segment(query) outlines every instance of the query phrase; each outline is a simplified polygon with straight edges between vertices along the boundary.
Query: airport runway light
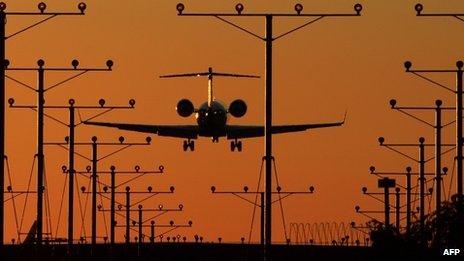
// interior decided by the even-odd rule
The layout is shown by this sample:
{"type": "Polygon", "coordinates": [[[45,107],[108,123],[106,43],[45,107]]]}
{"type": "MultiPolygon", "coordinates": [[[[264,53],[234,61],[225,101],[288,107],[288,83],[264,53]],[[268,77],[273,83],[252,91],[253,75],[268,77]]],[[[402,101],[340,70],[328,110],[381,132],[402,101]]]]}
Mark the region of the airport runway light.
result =
{"type": "Polygon", "coordinates": [[[423,13],[424,7],[421,3],[417,3],[414,7],[414,9],[416,12],[416,16],[431,17],[452,17],[462,22],[464,22],[464,19],[462,18],[464,15],[464,13],[423,13]]]}
{"type": "MultiPolygon", "coordinates": [[[[151,186],[145,191],[130,191],[130,187],[126,185],[126,190],[123,192],[118,192],[117,188],[128,183],[127,181],[116,185],[116,174],[158,174],[163,172],[155,170],[133,171],[116,171],[116,167],[111,166],[109,171],[98,171],[97,174],[111,174],[111,185],[107,185],[103,183],[99,182],[104,185],[103,192],[94,191],[86,192],[85,186],[81,188],[82,193],[91,193],[93,195],[100,194],[102,197],[110,200],[110,242],[113,246],[115,243],[115,230],[116,224],[115,216],[118,211],[126,211],[126,226],[130,221],[130,207],[141,203],[159,194],[172,194],[174,190],[164,191],[154,191],[151,186]],[[121,209],[123,206],[119,204],[116,210],[116,194],[126,194],[126,210],[121,209]],[[130,203],[130,194],[148,194],[147,197],[134,203],[130,203]],[[110,197],[106,196],[110,188],[110,197]]],[[[93,230],[92,237],[96,240],[96,230],[97,226],[96,221],[96,209],[94,214],[92,212],[92,232],[93,230]]],[[[97,210],[105,212],[109,210],[107,210],[97,205],[97,210]]],[[[81,171],[75,173],[84,174],[89,173],[87,170],[83,172],[81,171]]],[[[173,211],[170,209],[159,209],[159,211],[173,211]]],[[[130,182],[141,176],[137,176],[129,180],[130,182]]],[[[182,211],[182,206],[178,208],[182,211]]]]}
{"type": "MultiPolygon", "coordinates": [[[[144,227],[149,227],[151,232],[150,240],[151,244],[155,242],[155,227],[167,227],[171,228],[166,232],[162,233],[158,236],[162,242],[163,235],[173,230],[184,227],[192,227],[193,222],[189,220],[187,224],[176,224],[171,220],[168,225],[156,224],[155,219],[156,218],[167,213],[183,211],[184,207],[183,204],[179,204],[177,208],[167,208],[160,204],[155,208],[145,208],[140,204],[155,195],[160,194],[170,194],[174,192],[172,185],[168,191],[131,191],[130,187],[126,185],[125,192],[115,192],[115,194],[125,194],[126,196],[125,210],[120,203],[117,210],[114,210],[117,215],[125,217],[126,221],[126,225],[118,225],[115,223],[114,227],[123,227],[126,229],[125,242],[130,244],[130,230],[136,230],[138,233],[138,242],[142,243],[145,236],[142,231],[144,227]],[[149,194],[149,196],[141,200],[135,202],[130,202],[131,194],[149,194]],[[138,212],[138,220],[131,219],[130,212],[138,212]],[[149,213],[158,212],[154,215],[152,215],[147,218],[143,218],[143,213],[145,212],[149,213]],[[125,215],[121,214],[117,212],[125,212],[125,215]],[[138,225],[138,229],[133,228],[138,225]],[[138,206],[135,208],[130,208],[134,206],[138,206]],[[147,222],[151,222],[148,225],[147,222]]],[[[101,209],[100,211],[106,212],[106,209],[101,209]]]]}
{"type": "MultiPolygon", "coordinates": [[[[429,161],[434,158],[425,159],[425,147],[430,146],[435,146],[435,144],[425,144],[425,138],[421,137],[419,139],[419,143],[412,144],[410,143],[385,143],[385,138],[379,136],[378,140],[381,147],[382,146],[403,156],[419,164],[419,175],[420,207],[420,220],[421,242],[424,245],[426,241],[425,236],[425,185],[426,181],[425,174],[425,163],[429,161]],[[411,156],[404,153],[398,149],[397,148],[401,147],[419,147],[419,160],[411,156]]],[[[455,146],[452,144],[442,144],[442,146],[455,146]]]]}
{"type": "MultiPolygon", "coordinates": [[[[250,191],[248,186],[244,186],[242,191],[218,191],[216,186],[211,186],[210,190],[214,194],[231,194],[255,206],[260,208],[260,242],[264,247],[265,241],[265,236],[264,232],[265,230],[264,226],[265,222],[264,220],[265,214],[264,215],[265,196],[265,192],[254,191],[250,191]],[[255,201],[249,199],[244,195],[254,195],[260,197],[260,202],[259,204],[255,201]]],[[[278,195],[279,197],[277,200],[271,201],[271,205],[277,202],[281,203],[282,200],[292,195],[301,194],[314,194],[314,187],[312,186],[309,187],[308,191],[283,191],[281,187],[277,186],[275,191],[272,192],[273,195],[278,195]]],[[[252,242],[251,241],[251,233],[249,236],[248,243],[252,242]]]]}
{"type": "MultiPolygon", "coordinates": [[[[456,114],[456,121],[455,119],[456,127],[456,154],[457,168],[456,191],[458,202],[458,212],[460,216],[464,216],[464,205],[463,182],[463,173],[464,169],[463,162],[463,111],[463,67],[464,63],[461,61],[456,61],[456,68],[450,69],[411,69],[413,65],[410,61],[406,61],[404,64],[407,73],[410,73],[434,85],[454,94],[456,98],[456,104],[455,108],[456,114]],[[432,79],[425,74],[433,74],[435,73],[439,74],[442,73],[452,73],[456,75],[456,88],[451,88],[432,79]]],[[[453,16],[461,20],[460,14],[422,14],[422,5],[417,15],[424,16],[453,16]]]]}
{"type": "MultiPolygon", "coordinates": [[[[442,129],[456,122],[457,121],[451,121],[442,125],[442,111],[456,110],[455,107],[443,107],[443,103],[440,99],[435,101],[435,106],[431,107],[423,106],[397,106],[397,101],[393,98],[390,102],[391,108],[417,121],[430,127],[434,128],[435,134],[435,185],[436,189],[435,198],[437,218],[437,224],[440,224],[441,212],[441,189],[442,179],[441,175],[442,173],[441,160],[441,156],[455,149],[457,147],[452,146],[446,151],[442,152],[442,129]],[[431,123],[409,112],[410,111],[434,111],[435,117],[435,122],[431,123]]],[[[405,67],[408,72],[411,72],[410,68],[413,65],[409,62],[405,62],[405,67]]],[[[437,227],[437,231],[441,231],[439,227],[437,227]]],[[[437,232],[437,236],[441,234],[440,232],[437,232]]]]}
{"type": "MultiPolygon", "coordinates": [[[[7,6],[5,2],[0,2],[0,128],[4,130],[0,136],[0,155],[2,159],[5,155],[5,92],[5,80],[6,76],[5,71],[9,63],[6,59],[6,49],[5,51],[6,40],[14,37],[56,17],[63,16],[75,16],[84,15],[87,5],[84,3],[77,4],[78,12],[50,12],[46,11],[46,4],[42,2],[38,4],[38,12],[7,11],[7,6]],[[6,35],[6,29],[7,19],[11,16],[22,16],[45,17],[41,20],[25,27],[9,35],[6,35]]],[[[3,206],[4,198],[4,162],[0,160],[0,246],[4,245],[4,204],[3,206]]],[[[42,213],[43,203],[38,201],[37,206],[38,211],[37,220],[37,243],[42,245],[42,230],[43,226],[42,213]]],[[[39,188],[38,198],[42,200],[42,192],[39,188]]],[[[37,160],[42,161],[40,154],[37,160]]],[[[38,183],[43,183],[40,179],[38,183]]]]}
{"type": "MultiPolygon", "coordinates": [[[[75,68],[76,60],[71,61],[72,68],[66,67],[45,67],[45,62],[42,58],[37,61],[37,67],[9,67],[10,63],[9,61],[7,62],[8,66],[3,68],[4,71],[37,71],[38,87],[36,88],[5,74],[4,77],[24,87],[37,93],[37,104],[33,109],[37,114],[37,189],[37,242],[41,245],[43,224],[43,192],[40,188],[44,186],[43,182],[45,166],[44,159],[44,120],[45,112],[44,114],[45,102],[45,92],[60,86],[70,81],[79,77],[88,72],[94,72],[111,71],[111,68],[75,68]],[[69,71],[76,72],[76,74],[50,86],[46,87],[45,84],[45,72],[67,72],[69,71]]],[[[14,108],[14,99],[8,99],[10,106],[14,108]]],[[[72,240],[68,241],[70,247],[72,244],[72,240]]],[[[31,106],[24,106],[27,108],[31,108],[31,106]]],[[[17,109],[22,107],[16,106],[17,109]]]]}
{"type": "MultiPolygon", "coordinates": [[[[92,183],[92,191],[97,192],[97,173],[99,172],[97,168],[98,162],[133,146],[146,146],[151,144],[151,138],[147,137],[145,142],[125,142],[124,136],[119,137],[118,142],[97,142],[98,138],[94,135],[91,139],[91,142],[73,142],[73,147],[71,144],[71,140],[69,136],[64,138],[64,142],[47,142],[43,145],[53,145],[58,146],[66,150],[71,151],[71,146],[74,151],[74,146],[92,146],[92,157],[87,157],[82,154],[74,152],[72,158],[76,155],[89,161],[92,163],[92,167],[88,166],[85,171],[92,171],[91,179],[92,183]],[[105,146],[119,147],[118,149],[99,157],[98,154],[98,147],[105,146]]],[[[96,245],[96,194],[92,193],[92,222],[92,233],[92,244],[96,245]]],[[[91,109],[101,108],[111,110],[121,108],[129,108],[124,106],[110,106],[106,107],[98,106],[81,106],[83,107],[91,109]]],[[[70,168],[63,166],[62,169],[63,173],[69,174],[70,168]]],[[[84,172],[70,171],[74,173],[81,174],[84,172]]],[[[73,200],[74,195],[69,194],[72,200],[73,200]]],[[[72,235],[68,235],[68,239],[72,237],[72,235]]],[[[60,108],[60,105],[55,107],[60,108]]],[[[100,99],[100,105],[101,103],[102,99],[100,99]]],[[[97,117],[95,116],[91,118],[97,117]]],[[[69,233],[69,226],[68,231],[69,233]]]]}
{"type": "MultiPolygon", "coordinates": [[[[59,144],[62,145],[67,145],[68,155],[68,161],[67,174],[69,174],[68,199],[68,244],[72,246],[74,231],[73,233],[74,199],[74,172],[75,152],[74,148],[75,138],[75,127],[79,126],[83,123],[82,118],[80,122],[76,123],[75,119],[76,117],[76,111],[85,110],[104,110],[88,119],[94,119],[116,109],[130,109],[134,108],[135,102],[133,99],[129,100],[129,106],[111,106],[105,105],[105,100],[100,98],[98,106],[90,105],[76,105],[75,99],[69,99],[68,105],[43,105],[43,109],[64,109],[69,111],[69,118],[68,122],[62,121],[44,112],[43,113],[44,116],[68,128],[69,130],[69,136],[65,137],[66,144],[59,144]]],[[[9,108],[24,108],[36,111],[36,105],[17,105],[14,98],[8,98],[9,108]]],[[[71,63],[73,67],[73,70],[77,70],[79,64],[78,60],[73,60],[71,63]]],[[[45,142],[44,145],[48,145],[45,142]]]]}
{"type": "MultiPolygon", "coordinates": [[[[380,178],[384,178],[386,176],[406,176],[406,186],[396,183],[397,187],[405,189],[407,193],[403,193],[406,195],[406,234],[409,235],[411,226],[411,213],[412,203],[411,196],[418,193],[412,193],[413,185],[412,187],[411,177],[420,175],[420,172],[412,172],[412,168],[408,166],[405,168],[405,172],[391,171],[377,171],[375,166],[370,166],[369,170],[371,174],[376,176],[380,178]]],[[[442,172],[440,176],[447,175],[448,169],[447,167],[443,167],[442,172]]],[[[424,173],[424,176],[432,176],[437,175],[434,173],[424,173]]],[[[363,193],[366,194],[367,188],[363,189],[363,193]]],[[[430,180],[425,183],[430,181],[430,180]]]]}

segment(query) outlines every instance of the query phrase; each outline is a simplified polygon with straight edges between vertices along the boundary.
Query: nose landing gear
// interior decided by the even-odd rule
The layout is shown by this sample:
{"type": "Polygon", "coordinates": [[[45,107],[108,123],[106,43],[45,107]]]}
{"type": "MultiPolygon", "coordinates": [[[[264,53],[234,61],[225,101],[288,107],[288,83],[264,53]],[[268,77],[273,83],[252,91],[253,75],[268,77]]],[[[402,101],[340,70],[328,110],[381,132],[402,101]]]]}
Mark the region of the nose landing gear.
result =
{"type": "Polygon", "coordinates": [[[189,139],[190,140],[184,140],[183,143],[183,150],[186,151],[188,150],[186,149],[190,149],[190,151],[194,151],[194,141],[189,139]]]}
{"type": "Polygon", "coordinates": [[[238,152],[241,152],[242,150],[242,142],[237,140],[233,141],[231,141],[231,150],[232,152],[235,151],[236,148],[238,152]]]}

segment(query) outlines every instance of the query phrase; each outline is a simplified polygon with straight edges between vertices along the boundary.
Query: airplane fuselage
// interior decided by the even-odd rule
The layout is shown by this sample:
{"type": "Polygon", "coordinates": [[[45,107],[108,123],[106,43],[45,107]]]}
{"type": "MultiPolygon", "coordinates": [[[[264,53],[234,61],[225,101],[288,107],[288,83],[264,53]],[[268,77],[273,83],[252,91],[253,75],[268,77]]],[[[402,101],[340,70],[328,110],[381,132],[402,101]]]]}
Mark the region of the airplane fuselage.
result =
{"type": "Polygon", "coordinates": [[[227,109],[225,105],[221,102],[216,100],[212,100],[209,106],[207,102],[203,103],[198,109],[195,115],[199,129],[199,136],[218,138],[219,137],[226,136],[227,113],[227,109]]]}

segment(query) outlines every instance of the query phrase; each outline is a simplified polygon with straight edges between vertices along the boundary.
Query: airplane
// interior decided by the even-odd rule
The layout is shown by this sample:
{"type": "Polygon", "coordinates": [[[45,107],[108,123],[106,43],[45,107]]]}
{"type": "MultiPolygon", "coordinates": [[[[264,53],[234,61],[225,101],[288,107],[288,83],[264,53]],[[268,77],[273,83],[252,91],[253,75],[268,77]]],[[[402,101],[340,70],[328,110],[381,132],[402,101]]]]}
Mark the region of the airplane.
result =
{"type": "MultiPolygon", "coordinates": [[[[247,105],[243,100],[239,99],[232,101],[228,107],[222,102],[214,98],[213,93],[213,76],[245,78],[260,78],[258,76],[216,72],[210,67],[207,72],[176,74],[159,76],[162,78],[189,77],[200,77],[204,76],[208,78],[208,100],[196,108],[190,100],[183,98],[177,103],[176,110],[179,116],[184,117],[188,117],[195,113],[196,125],[153,125],[124,123],[94,122],[87,121],[83,124],[117,128],[122,130],[126,130],[147,133],[153,133],[162,136],[180,138],[184,139],[183,144],[183,151],[194,151],[194,140],[200,137],[211,137],[213,143],[219,142],[219,137],[225,137],[232,142],[230,146],[231,151],[242,151],[242,144],[241,139],[250,138],[261,137],[265,135],[264,126],[260,125],[228,125],[228,114],[236,118],[243,117],[247,111],[247,105]]],[[[340,126],[344,124],[345,119],[341,120],[343,121],[323,123],[292,125],[274,125],[271,130],[272,134],[277,134],[304,131],[310,129],[340,126]]]]}

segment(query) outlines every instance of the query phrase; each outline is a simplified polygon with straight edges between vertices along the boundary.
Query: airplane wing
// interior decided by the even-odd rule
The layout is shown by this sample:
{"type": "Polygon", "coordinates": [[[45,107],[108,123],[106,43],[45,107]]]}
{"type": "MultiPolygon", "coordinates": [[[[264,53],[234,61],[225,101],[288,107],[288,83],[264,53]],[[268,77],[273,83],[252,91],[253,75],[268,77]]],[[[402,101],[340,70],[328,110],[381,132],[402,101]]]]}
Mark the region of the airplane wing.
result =
{"type": "Polygon", "coordinates": [[[198,135],[198,125],[155,125],[133,124],[118,123],[98,122],[93,122],[85,121],[84,124],[91,125],[110,127],[117,128],[122,130],[126,130],[147,133],[152,133],[156,134],[160,136],[164,136],[181,138],[192,139],[196,139],[198,135]]]}
{"type": "MultiPolygon", "coordinates": [[[[264,136],[264,126],[252,126],[232,125],[228,125],[227,128],[227,138],[230,139],[251,138],[256,137],[260,137],[264,136]]],[[[297,132],[304,131],[310,129],[333,127],[340,126],[344,124],[345,120],[339,122],[323,123],[310,124],[294,125],[276,125],[271,127],[272,134],[277,134],[293,132],[297,132]]]]}

